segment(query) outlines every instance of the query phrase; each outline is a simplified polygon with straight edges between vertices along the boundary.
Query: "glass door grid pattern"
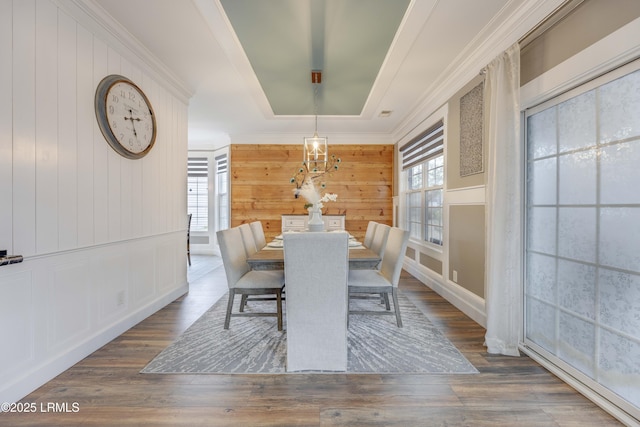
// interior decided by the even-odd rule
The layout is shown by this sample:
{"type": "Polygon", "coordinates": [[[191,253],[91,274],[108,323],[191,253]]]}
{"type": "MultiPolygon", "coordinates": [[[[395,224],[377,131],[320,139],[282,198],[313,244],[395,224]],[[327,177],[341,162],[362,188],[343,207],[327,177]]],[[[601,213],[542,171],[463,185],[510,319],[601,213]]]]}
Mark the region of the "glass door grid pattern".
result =
{"type": "Polygon", "coordinates": [[[591,386],[637,417],[640,412],[640,70],[584,90],[572,97],[567,96],[527,112],[525,125],[527,150],[526,173],[525,322],[525,343],[551,359],[568,365],[591,386]]]}

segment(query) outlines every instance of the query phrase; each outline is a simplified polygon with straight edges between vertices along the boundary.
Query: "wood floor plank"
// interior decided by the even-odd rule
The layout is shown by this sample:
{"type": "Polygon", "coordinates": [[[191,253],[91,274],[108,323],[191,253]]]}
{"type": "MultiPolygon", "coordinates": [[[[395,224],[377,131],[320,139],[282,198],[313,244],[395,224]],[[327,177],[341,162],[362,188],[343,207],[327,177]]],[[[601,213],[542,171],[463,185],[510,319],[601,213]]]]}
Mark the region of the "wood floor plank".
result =
{"type": "Polygon", "coordinates": [[[94,425],[207,426],[488,426],[530,427],[618,426],[620,423],[527,356],[516,358],[487,354],[484,345],[484,329],[406,272],[402,273],[400,289],[442,332],[481,373],[464,375],[291,374],[277,375],[209,375],[141,374],[140,370],[228,291],[220,260],[192,254],[192,265],[189,269],[190,291],[24,398],[22,402],[46,407],[50,404],[78,405],[78,412],[0,413],[0,425],[23,426],[90,426],[94,425]]]}
{"type": "Polygon", "coordinates": [[[427,406],[409,408],[345,408],[333,408],[322,411],[321,415],[322,425],[331,426],[411,426],[416,425],[453,427],[457,426],[490,427],[524,427],[557,426],[552,417],[540,409],[533,408],[521,409],[510,409],[454,408],[436,408],[427,406]]]}

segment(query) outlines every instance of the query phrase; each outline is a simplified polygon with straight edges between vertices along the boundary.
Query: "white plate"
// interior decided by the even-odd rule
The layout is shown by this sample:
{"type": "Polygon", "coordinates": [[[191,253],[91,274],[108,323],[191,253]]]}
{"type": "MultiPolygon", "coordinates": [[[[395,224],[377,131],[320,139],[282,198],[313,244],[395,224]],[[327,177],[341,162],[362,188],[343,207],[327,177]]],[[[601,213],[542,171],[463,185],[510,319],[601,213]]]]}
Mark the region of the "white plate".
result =
{"type": "Polygon", "coordinates": [[[357,241],[353,241],[349,240],[348,243],[349,247],[354,247],[361,246],[361,243],[357,241]]]}
{"type": "Polygon", "coordinates": [[[275,236],[274,239],[281,240],[283,239],[282,233],[281,235],[275,236]]]}
{"type": "Polygon", "coordinates": [[[276,240],[278,241],[273,241],[267,244],[268,247],[275,248],[283,248],[283,241],[281,240],[276,240]]]}

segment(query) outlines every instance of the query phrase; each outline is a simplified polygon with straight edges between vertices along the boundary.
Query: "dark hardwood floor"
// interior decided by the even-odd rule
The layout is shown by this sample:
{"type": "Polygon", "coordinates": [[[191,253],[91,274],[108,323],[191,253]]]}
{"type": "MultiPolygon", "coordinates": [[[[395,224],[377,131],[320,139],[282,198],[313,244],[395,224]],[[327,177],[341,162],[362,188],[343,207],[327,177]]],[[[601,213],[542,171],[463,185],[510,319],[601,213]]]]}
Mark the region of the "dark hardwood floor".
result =
{"type": "Polygon", "coordinates": [[[379,375],[367,374],[191,375],[140,374],[140,370],[227,291],[223,268],[218,258],[192,255],[192,265],[189,269],[190,292],[140,323],[23,399],[23,403],[36,403],[37,413],[0,413],[0,425],[87,426],[91,425],[212,426],[489,426],[616,426],[620,423],[526,356],[515,358],[487,354],[483,345],[484,329],[409,274],[403,272],[400,288],[457,347],[481,373],[472,375],[379,375]],[[46,412],[49,404],[67,405],[69,412],[46,412]]]}

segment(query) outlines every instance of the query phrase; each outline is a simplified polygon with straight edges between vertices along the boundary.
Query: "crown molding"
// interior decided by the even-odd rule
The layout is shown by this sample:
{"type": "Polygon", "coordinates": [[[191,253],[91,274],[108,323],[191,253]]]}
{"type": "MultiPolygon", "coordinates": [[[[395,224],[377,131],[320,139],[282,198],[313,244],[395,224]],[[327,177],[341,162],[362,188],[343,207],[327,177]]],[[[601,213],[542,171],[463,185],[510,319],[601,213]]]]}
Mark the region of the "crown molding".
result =
{"type": "Polygon", "coordinates": [[[93,0],[52,0],[57,7],[70,15],[79,23],[85,26],[97,36],[101,38],[126,58],[143,69],[155,79],[162,82],[168,90],[186,104],[195,92],[190,88],[153,54],[137,39],[99,5],[93,0]]]}
{"type": "MultiPolygon", "coordinates": [[[[302,146],[304,137],[309,137],[310,134],[295,133],[285,134],[280,133],[274,134],[245,134],[231,135],[230,144],[269,144],[298,145],[302,146]]],[[[334,134],[321,133],[322,136],[328,138],[329,150],[332,145],[392,145],[395,143],[388,134],[361,134],[363,133],[345,134],[342,133],[334,134]]]]}
{"type": "Polygon", "coordinates": [[[424,127],[423,123],[438,109],[447,103],[454,94],[475,77],[487,64],[551,14],[565,0],[527,0],[521,4],[515,0],[511,0],[503,8],[467,46],[443,72],[425,92],[423,96],[411,110],[404,120],[392,132],[393,140],[397,142],[403,140],[418,129],[424,127]]]}
{"type": "Polygon", "coordinates": [[[248,88],[248,92],[255,102],[260,112],[265,119],[274,117],[273,111],[269,102],[240,41],[236,34],[230,21],[225,12],[220,0],[193,0],[193,3],[202,15],[213,36],[222,48],[229,61],[241,77],[248,88]]]}

